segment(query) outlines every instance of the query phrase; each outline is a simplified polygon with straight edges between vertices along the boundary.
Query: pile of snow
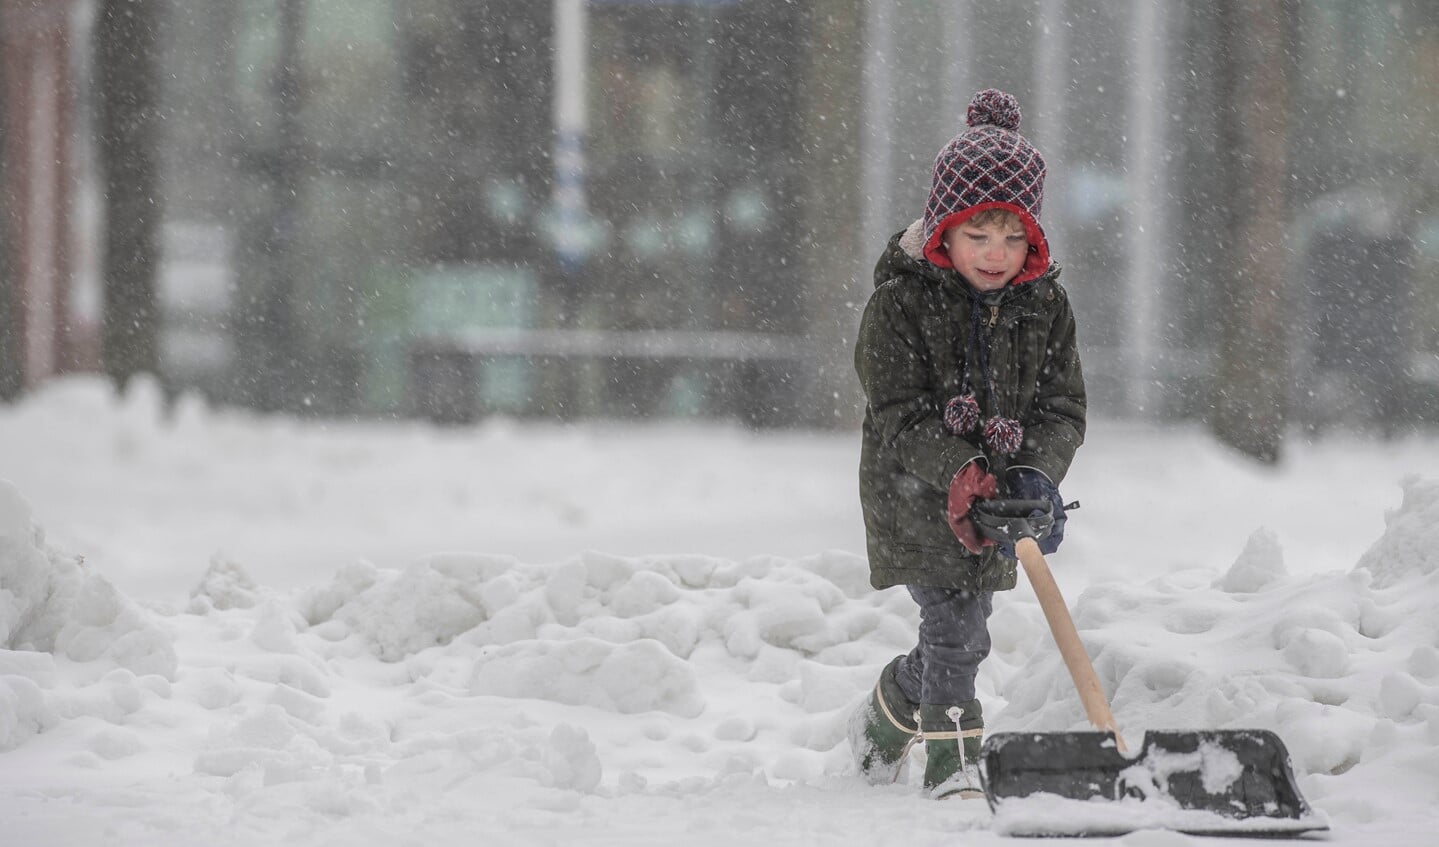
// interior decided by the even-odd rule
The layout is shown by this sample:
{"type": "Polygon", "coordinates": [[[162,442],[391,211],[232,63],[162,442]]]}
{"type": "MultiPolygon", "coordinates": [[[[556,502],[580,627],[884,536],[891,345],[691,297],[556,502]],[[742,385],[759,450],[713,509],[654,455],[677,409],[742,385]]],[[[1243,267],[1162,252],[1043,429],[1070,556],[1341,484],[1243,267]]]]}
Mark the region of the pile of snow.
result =
{"type": "MultiPolygon", "coordinates": [[[[1439,615],[1439,480],[1407,479],[1402,506],[1388,516],[1388,529],[1350,572],[1314,577],[1287,577],[1281,551],[1270,533],[1258,531],[1230,570],[1219,578],[1205,571],[1178,572],[1140,584],[1112,582],[1091,586],[1079,598],[1073,615],[1122,728],[1135,746],[1146,729],[1256,728],[1274,730],[1287,745],[1307,798],[1332,813],[1367,821],[1439,799],[1439,615]]],[[[997,691],[1010,705],[992,724],[997,729],[1082,729],[1086,724],[1056,650],[1045,645],[997,691]]]]}
{"type": "Polygon", "coordinates": [[[0,649],[0,751],[13,748],[67,716],[90,713],[118,717],[138,708],[146,691],[165,690],[176,673],[177,658],[170,640],[135,604],[120,595],[108,581],[92,572],[80,558],[59,553],[45,545],[43,530],[35,524],[29,506],[12,484],[0,479],[0,649]],[[55,703],[47,694],[59,675],[61,668],[80,668],[69,676],[90,683],[82,700],[63,699],[55,703]]]}
{"type": "MultiPolygon", "coordinates": [[[[906,597],[871,591],[864,559],[839,552],[797,560],[766,558],[739,562],[693,556],[627,559],[591,553],[550,567],[479,554],[437,554],[398,571],[359,564],[343,569],[326,586],[283,593],[263,589],[235,563],[218,559],[199,580],[183,612],[144,612],[75,560],[37,546],[41,534],[13,486],[5,486],[8,531],[0,569],[20,600],[17,633],[49,633],[8,642],[0,657],[28,736],[71,723],[85,728],[70,735],[71,759],[93,769],[154,758],[153,769],[186,775],[205,791],[285,806],[302,784],[303,804],[321,803],[332,814],[386,814],[444,783],[521,783],[540,788],[615,796],[642,791],[658,779],[661,792],[709,790],[735,775],[784,782],[821,780],[844,770],[843,728],[846,711],[883,661],[905,647],[916,623],[906,597]],[[68,668],[63,685],[53,685],[57,662],[68,668]],[[110,598],[104,614],[84,597],[110,598]]],[[[162,780],[155,793],[177,788],[162,780]]]]}
{"type": "MultiPolygon", "coordinates": [[[[21,485],[0,484],[0,818],[15,843],[260,844],[641,843],[1001,843],[984,804],[925,801],[913,767],[900,786],[869,788],[851,774],[845,720],[887,660],[912,646],[918,616],[906,592],[869,588],[852,487],[857,438],[847,434],[756,436],[704,427],[635,432],[486,426],[471,430],[300,423],[182,405],[172,420],[144,392],[120,402],[73,382],[0,414],[0,445],[26,444],[0,463],[21,485]],[[599,547],[624,538],[624,556],[582,551],[593,532],[599,547]]],[[[1434,442],[1308,447],[1312,459],[1279,474],[1261,473],[1213,448],[1201,434],[1097,428],[1066,488],[1086,503],[1053,565],[1132,747],[1147,728],[1271,728],[1287,743],[1305,795],[1333,824],[1332,844],[1424,845],[1439,826],[1439,559],[1439,482],[1412,478],[1386,522],[1374,504],[1394,495],[1398,466],[1432,458],[1434,442]],[[1143,525],[1133,522],[1133,492],[1179,488],[1190,495],[1148,499],[1143,525]],[[1343,477],[1347,503],[1322,484],[1343,477]]],[[[978,687],[993,730],[1083,728],[1084,720],[1033,595],[1023,586],[995,597],[992,653],[978,687]]],[[[1154,832],[1127,835],[1129,846],[1190,843],[1186,837],[1154,832]]]]}
{"type": "MultiPolygon", "coordinates": [[[[102,769],[140,758],[195,781],[189,792],[217,792],[284,816],[306,807],[345,817],[387,816],[441,786],[567,791],[607,797],[704,795],[737,776],[774,786],[797,783],[856,793],[843,734],[844,719],[883,661],[908,645],[916,621],[906,596],[869,590],[864,560],[847,554],[737,562],[695,556],[628,559],[590,554],[550,567],[479,554],[440,553],[396,571],[361,564],[340,570],[328,585],[281,594],[259,587],[234,563],[217,561],[198,582],[187,611],[165,615],[141,611],[72,557],[47,549],[19,493],[0,486],[0,575],[4,576],[6,747],[14,748],[70,722],[88,727],[71,739],[71,760],[102,769]]],[[[1439,629],[1431,610],[1439,599],[1439,482],[1412,480],[1387,532],[1351,574],[1289,578],[1272,538],[1260,532],[1226,575],[1181,571],[1142,584],[1104,583],[1082,593],[1075,616],[1125,730],[1242,727],[1273,728],[1288,742],[1305,792],[1324,811],[1362,821],[1431,800],[1439,782],[1439,629]]],[[[1009,705],[992,711],[994,729],[1079,729],[1085,725],[1056,652],[1042,637],[1026,660],[985,668],[985,697],[1009,705]]],[[[1034,612],[1022,590],[1001,596],[995,627],[1001,642],[1034,612]]]]}

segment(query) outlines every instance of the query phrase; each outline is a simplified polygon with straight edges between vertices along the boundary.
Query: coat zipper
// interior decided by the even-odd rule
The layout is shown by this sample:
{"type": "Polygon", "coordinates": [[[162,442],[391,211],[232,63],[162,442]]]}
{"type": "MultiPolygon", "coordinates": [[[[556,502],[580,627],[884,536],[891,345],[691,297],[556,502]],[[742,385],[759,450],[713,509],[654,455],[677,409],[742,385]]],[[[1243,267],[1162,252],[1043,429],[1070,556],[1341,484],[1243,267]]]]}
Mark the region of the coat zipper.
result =
{"type": "MultiPolygon", "coordinates": [[[[990,317],[987,323],[991,335],[987,340],[990,346],[991,356],[994,350],[994,330],[1000,316],[1000,305],[989,305],[990,317]]],[[[1038,312],[1022,312],[1011,316],[1006,322],[1007,328],[1012,326],[1025,319],[1038,317],[1038,312]]],[[[991,398],[991,402],[996,402],[996,408],[1006,408],[1017,403],[1017,397],[1006,395],[1004,404],[998,404],[999,398],[991,398]]],[[[1013,358],[1018,351],[1010,344],[1010,361],[1006,362],[1009,367],[1014,365],[1013,358]]]]}

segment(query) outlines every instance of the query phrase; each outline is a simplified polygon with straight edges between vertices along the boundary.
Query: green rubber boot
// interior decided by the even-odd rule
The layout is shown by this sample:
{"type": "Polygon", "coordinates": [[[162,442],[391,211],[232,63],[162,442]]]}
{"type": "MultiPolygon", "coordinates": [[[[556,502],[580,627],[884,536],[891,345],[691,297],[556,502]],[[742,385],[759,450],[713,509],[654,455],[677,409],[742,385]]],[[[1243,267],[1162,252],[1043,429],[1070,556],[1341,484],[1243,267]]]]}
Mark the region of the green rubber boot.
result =
{"type": "Polygon", "coordinates": [[[909,751],[919,739],[918,705],[906,698],[895,679],[895,671],[902,656],[894,659],[885,667],[868,699],[862,703],[851,716],[848,731],[851,747],[859,773],[872,785],[892,783],[898,780],[909,751]]]}
{"type": "Polygon", "coordinates": [[[955,705],[922,704],[919,708],[920,727],[926,751],[925,790],[935,799],[954,797],[962,799],[983,798],[979,767],[983,730],[982,707],[978,699],[955,705]]]}

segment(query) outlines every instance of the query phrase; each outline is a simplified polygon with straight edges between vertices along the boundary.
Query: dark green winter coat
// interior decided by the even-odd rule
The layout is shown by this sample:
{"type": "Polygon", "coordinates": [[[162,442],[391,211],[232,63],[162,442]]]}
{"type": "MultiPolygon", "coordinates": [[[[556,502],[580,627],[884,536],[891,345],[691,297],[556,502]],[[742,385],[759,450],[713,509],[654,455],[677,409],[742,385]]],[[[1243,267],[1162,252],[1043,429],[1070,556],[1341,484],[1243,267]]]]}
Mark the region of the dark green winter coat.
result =
{"type": "Polygon", "coordinates": [[[1086,398],[1071,307],[1056,264],[1036,280],[1003,288],[980,303],[982,343],[987,343],[995,397],[991,397],[973,362],[969,373],[985,420],[997,414],[1018,419],[1025,429],[1021,448],[1012,458],[987,454],[977,433],[960,437],[945,430],[942,412],[949,399],[961,393],[964,378],[974,300],[967,284],[955,270],[941,269],[919,257],[923,238],[916,225],[892,238],[875,269],[876,288],[864,312],[855,353],[856,369],[867,400],[860,470],[860,491],[867,534],[871,581],[877,589],[899,584],[983,590],[1007,590],[1016,584],[1016,563],[988,546],[980,557],[969,554],[954,536],[946,520],[948,485],[963,466],[981,456],[1002,480],[1004,467],[1036,467],[1057,484],[1062,481],[1085,432],[1086,398]]]}

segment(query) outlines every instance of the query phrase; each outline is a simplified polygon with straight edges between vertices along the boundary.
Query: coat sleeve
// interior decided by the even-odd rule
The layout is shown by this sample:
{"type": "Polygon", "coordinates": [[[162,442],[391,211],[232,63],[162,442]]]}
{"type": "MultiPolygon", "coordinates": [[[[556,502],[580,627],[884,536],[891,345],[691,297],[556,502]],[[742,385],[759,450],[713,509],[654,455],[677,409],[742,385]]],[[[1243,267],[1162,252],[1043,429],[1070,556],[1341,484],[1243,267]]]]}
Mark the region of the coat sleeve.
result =
{"type": "Polygon", "coordinates": [[[855,365],[867,402],[867,415],[885,449],[892,451],[905,471],[942,490],[947,490],[953,477],[968,463],[982,457],[981,451],[966,438],[950,434],[943,426],[942,409],[948,398],[938,397],[940,386],[933,381],[926,350],[918,326],[897,295],[897,283],[891,282],[879,287],[869,301],[863,316],[855,352],[855,365]]]}
{"type": "Polygon", "coordinates": [[[1049,329],[1034,402],[1025,424],[1025,437],[1020,451],[1010,463],[1010,467],[1032,467],[1041,471],[1056,484],[1063,479],[1085,434],[1087,399],[1077,343],[1075,319],[1067,294],[1056,284],[1059,300],[1056,316],[1049,329]]]}

